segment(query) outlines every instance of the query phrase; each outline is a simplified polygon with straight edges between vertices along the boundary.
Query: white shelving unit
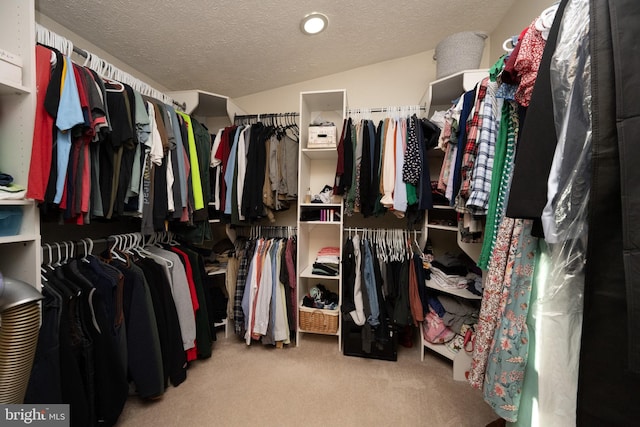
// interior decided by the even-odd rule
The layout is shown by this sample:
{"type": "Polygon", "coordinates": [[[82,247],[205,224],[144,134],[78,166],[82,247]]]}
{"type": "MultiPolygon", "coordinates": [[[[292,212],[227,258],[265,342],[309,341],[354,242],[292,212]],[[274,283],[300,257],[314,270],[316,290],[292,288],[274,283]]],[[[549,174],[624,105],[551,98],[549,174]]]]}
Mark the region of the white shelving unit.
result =
{"type": "MultiPolygon", "coordinates": [[[[7,69],[0,66],[0,109],[3,113],[0,117],[0,171],[11,175],[16,183],[27,187],[30,162],[36,99],[35,76],[35,12],[33,0],[5,0],[0,3],[0,49],[20,57],[22,63],[21,72],[21,82],[2,72],[7,69]]],[[[16,207],[22,210],[22,221],[19,235],[0,237],[0,271],[3,275],[28,283],[37,288],[40,286],[40,262],[41,256],[39,215],[34,200],[5,200],[0,202],[0,209],[8,207],[16,207]]]]}
{"type": "MultiPolygon", "coordinates": [[[[338,136],[346,113],[346,91],[342,89],[326,91],[300,92],[300,135],[298,192],[299,196],[297,224],[298,228],[297,265],[298,269],[297,292],[299,304],[312,287],[321,283],[341,297],[342,292],[341,273],[337,276],[326,276],[313,274],[312,270],[316,255],[321,248],[328,246],[342,248],[342,204],[326,204],[304,203],[304,196],[309,188],[313,194],[318,194],[325,185],[333,185],[338,157],[336,148],[308,148],[308,125],[321,115],[323,121],[335,122],[338,136]],[[331,221],[301,221],[300,216],[303,212],[319,208],[333,210],[341,216],[331,221]]],[[[301,338],[304,334],[321,333],[302,330],[298,323],[296,344],[300,345],[301,338]]],[[[338,338],[338,349],[341,350],[341,333],[342,321],[339,316],[338,329],[334,335],[338,338]]]]}
{"type": "MultiPolygon", "coordinates": [[[[439,248],[445,248],[441,252],[459,248],[475,261],[479,259],[482,244],[462,242],[457,226],[444,225],[433,223],[434,219],[449,219],[455,222],[456,214],[452,207],[444,205],[437,205],[427,212],[425,225],[426,237],[431,238],[434,249],[439,248]]],[[[467,91],[472,89],[478,81],[487,76],[488,70],[466,70],[435,81],[430,84],[425,97],[427,109],[431,115],[435,110],[449,108],[451,102],[467,91]]],[[[464,350],[454,353],[445,344],[434,344],[424,340],[423,323],[420,327],[421,350],[420,355],[422,362],[427,349],[443,356],[453,361],[453,367],[454,379],[464,380],[464,372],[470,367],[471,357],[464,350]]],[[[481,300],[481,297],[474,294],[465,289],[456,289],[444,288],[427,279],[426,286],[437,291],[469,300],[481,300]]],[[[441,150],[432,150],[429,160],[432,181],[438,178],[444,154],[441,150]]]]}

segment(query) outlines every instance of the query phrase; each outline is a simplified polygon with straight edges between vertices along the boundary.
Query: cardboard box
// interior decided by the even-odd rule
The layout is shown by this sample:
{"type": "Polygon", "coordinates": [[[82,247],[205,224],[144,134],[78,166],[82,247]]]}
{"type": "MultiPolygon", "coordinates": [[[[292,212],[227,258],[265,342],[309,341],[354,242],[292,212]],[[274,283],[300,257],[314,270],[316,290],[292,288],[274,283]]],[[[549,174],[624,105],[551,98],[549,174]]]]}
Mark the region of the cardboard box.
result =
{"type": "Polygon", "coordinates": [[[0,48],[0,80],[14,84],[18,86],[22,86],[22,69],[23,63],[21,57],[4,50],[0,48]]]}
{"type": "Polygon", "coordinates": [[[336,126],[309,126],[309,133],[307,148],[335,148],[337,145],[336,126]]]}

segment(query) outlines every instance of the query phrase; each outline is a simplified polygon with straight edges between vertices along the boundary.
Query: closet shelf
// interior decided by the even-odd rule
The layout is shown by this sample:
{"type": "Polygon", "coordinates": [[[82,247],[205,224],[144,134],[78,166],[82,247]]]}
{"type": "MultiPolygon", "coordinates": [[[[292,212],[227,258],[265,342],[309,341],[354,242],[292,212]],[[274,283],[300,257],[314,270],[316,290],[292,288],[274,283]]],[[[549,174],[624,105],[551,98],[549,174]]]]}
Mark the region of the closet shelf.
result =
{"type": "Polygon", "coordinates": [[[28,94],[32,91],[27,87],[22,85],[16,84],[8,80],[3,79],[0,75],[0,95],[23,94],[28,94]]]}
{"type": "Polygon", "coordinates": [[[432,209],[441,210],[454,210],[454,207],[447,205],[433,205],[432,209]]]}
{"type": "Polygon", "coordinates": [[[340,203],[334,204],[335,203],[330,204],[318,203],[301,203],[300,206],[303,207],[324,208],[334,208],[338,209],[342,208],[340,203]]]}
{"type": "Polygon", "coordinates": [[[463,289],[445,288],[439,285],[435,282],[431,280],[425,280],[425,283],[428,288],[440,291],[444,293],[450,294],[456,296],[471,300],[481,300],[482,297],[474,294],[467,290],[468,289],[463,289]]]}
{"type": "Polygon", "coordinates": [[[299,328],[299,332],[303,333],[316,334],[334,336],[340,336],[340,331],[333,333],[324,332],[314,331],[305,330],[301,328],[299,328]]]}
{"type": "Polygon", "coordinates": [[[450,226],[434,224],[427,224],[427,228],[434,229],[442,230],[446,231],[457,232],[458,230],[458,228],[454,226],[450,226]]]}
{"type": "Polygon", "coordinates": [[[37,240],[38,236],[31,234],[17,234],[19,235],[0,237],[0,244],[10,243],[27,242],[33,241],[37,240]]]}
{"type": "Polygon", "coordinates": [[[209,219],[208,222],[211,223],[219,223],[222,221],[219,219],[209,219]]]}
{"type": "Polygon", "coordinates": [[[306,224],[311,225],[339,225],[342,223],[339,221],[300,221],[301,226],[302,225],[306,224]]]}
{"type": "Polygon", "coordinates": [[[34,201],[30,199],[19,199],[15,200],[0,200],[0,206],[25,206],[30,205],[34,203],[34,201]]]}
{"type": "Polygon", "coordinates": [[[338,280],[340,279],[340,275],[334,276],[318,275],[312,273],[313,267],[313,265],[309,265],[304,269],[300,275],[300,277],[316,279],[323,280],[321,279],[328,280],[338,280]]]}
{"type": "Polygon", "coordinates": [[[337,148],[321,148],[311,149],[305,148],[300,150],[305,156],[311,159],[333,159],[337,158],[337,148]]]}
{"type": "Polygon", "coordinates": [[[207,273],[209,277],[210,276],[222,275],[226,274],[227,270],[226,268],[223,268],[213,271],[207,273]]]}
{"type": "MultiPolygon", "coordinates": [[[[442,344],[434,344],[427,341],[425,341],[424,346],[441,355],[453,361],[455,358],[456,354],[450,351],[446,345],[442,344]]],[[[422,333],[422,329],[420,332],[422,333]]]]}

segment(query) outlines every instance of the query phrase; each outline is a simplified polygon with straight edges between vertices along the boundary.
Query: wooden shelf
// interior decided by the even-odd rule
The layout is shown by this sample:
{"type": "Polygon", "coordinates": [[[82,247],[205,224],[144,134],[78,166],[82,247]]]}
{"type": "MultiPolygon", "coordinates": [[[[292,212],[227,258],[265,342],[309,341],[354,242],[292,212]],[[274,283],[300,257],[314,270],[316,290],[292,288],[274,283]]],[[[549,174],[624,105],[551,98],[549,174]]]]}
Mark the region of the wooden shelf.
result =
{"type": "Polygon", "coordinates": [[[306,148],[301,150],[302,154],[311,159],[337,159],[338,154],[336,148],[324,148],[310,149],[306,148]]]}
{"type": "Polygon", "coordinates": [[[314,334],[323,335],[336,336],[340,336],[340,331],[333,333],[329,333],[314,331],[310,331],[299,328],[299,332],[303,333],[314,334]]]}
{"type": "Polygon", "coordinates": [[[222,275],[226,274],[227,270],[226,268],[221,268],[221,269],[213,271],[207,273],[208,276],[213,276],[222,275]]]}
{"type": "Polygon", "coordinates": [[[340,225],[341,223],[341,221],[300,221],[301,226],[302,225],[304,224],[313,225],[340,225]]]}
{"type": "Polygon", "coordinates": [[[21,85],[15,83],[4,79],[0,75],[0,95],[13,95],[18,94],[18,95],[31,93],[31,91],[28,87],[21,85]]]}
{"type": "Polygon", "coordinates": [[[433,205],[432,209],[439,210],[454,210],[454,207],[447,205],[433,205]]]}
{"type": "Polygon", "coordinates": [[[427,224],[427,228],[431,229],[435,229],[453,232],[457,232],[458,230],[458,228],[454,226],[449,226],[434,224],[427,224]]]}
{"type": "Polygon", "coordinates": [[[14,199],[16,200],[8,199],[2,199],[4,200],[0,200],[0,206],[26,206],[30,205],[34,203],[34,201],[30,199],[14,199]]]}
{"type": "Polygon", "coordinates": [[[0,237],[0,244],[11,243],[27,242],[36,241],[39,237],[32,234],[19,234],[17,235],[0,237]]]}
{"type": "Polygon", "coordinates": [[[319,203],[302,203],[301,202],[300,207],[304,207],[323,208],[335,208],[339,209],[341,208],[341,204],[339,203],[335,204],[333,203],[329,204],[319,203]]]}
{"type": "Polygon", "coordinates": [[[433,351],[453,361],[456,355],[455,353],[451,352],[445,344],[434,344],[427,341],[424,341],[424,347],[428,348],[433,351]]]}
{"type": "Polygon", "coordinates": [[[340,279],[340,275],[332,276],[321,275],[315,274],[312,273],[313,269],[313,265],[308,265],[300,275],[300,277],[306,278],[317,279],[339,280],[340,279]]]}
{"type": "Polygon", "coordinates": [[[448,294],[453,295],[467,299],[472,300],[481,300],[482,296],[475,295],[466,289],[445,288],[439,285],[435,282],[431,280],[425,280],[425,283],[428,288],[440,291],[448,294]]]}

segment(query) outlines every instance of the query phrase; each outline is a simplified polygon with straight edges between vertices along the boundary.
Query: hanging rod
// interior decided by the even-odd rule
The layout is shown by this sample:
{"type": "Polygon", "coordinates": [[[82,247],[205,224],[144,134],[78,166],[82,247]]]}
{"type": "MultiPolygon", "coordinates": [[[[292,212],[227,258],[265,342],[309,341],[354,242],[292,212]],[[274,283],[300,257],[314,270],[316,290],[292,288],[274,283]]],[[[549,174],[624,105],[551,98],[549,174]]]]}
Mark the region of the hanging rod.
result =
{"type": "Polygon", "coordinates": [[[352,233],[365,232],[388,232],[399,231],[413,233],[421,234],[422,230],[401,229],[393,228],[372,228],[350,227],[343,228],[343,233],[347,233],[352,232],[352,233]]]}
{"type": "MultiPolygon", "coordinates": [[[[75,46],[73,48],[73,52],[84,58],[89,58],[91,54],[88,52],[75,46]]],[[[171,98],[167,96],[167,98],[171,99],[172,104],[178,107],[183,111],[186,111],[186,104],[185,102],[181,103],[172,99],[171,98]]]]}
{"type": "Polygon", "coordinates": [[[300,113],[294,112],[287,112],[285,113],[268,113],[256,114],[238,115],[234,115],[234,123],[237,121],[251,119],[255,119],[258,121],[265,118],[285,118],[298,117],[300,113]]]}
{"type": "MultiPolygon", "coordinates": [[[[94,54],[85,50],[74,46],[72,41],[66,38],[61,36],[36,22],[36,41],[43,45],[57,49],[66,55],[70,55],[72,51],[80,56],[89,60],[90,64],[95,59],[100,65],[105,67],[115,74],[121,76],[124,83],[134,86],[133,82],[138,85],[147,89],[145,94],[158,99],[166,103],[170,102],[186,112],[186,103],[180,103],[174,100],[169,96],[128,73],[118,68],[94,54]]],[[[90,68],[100,74],[104,73],[96,69],[91,65],[90,68]]],[[[116,80],[113,75],[102,76],[116,80]]]]}

